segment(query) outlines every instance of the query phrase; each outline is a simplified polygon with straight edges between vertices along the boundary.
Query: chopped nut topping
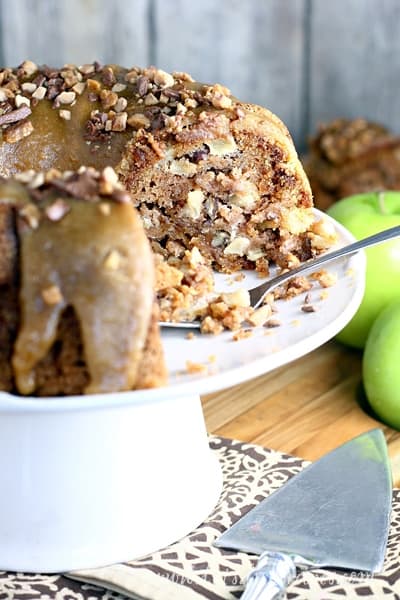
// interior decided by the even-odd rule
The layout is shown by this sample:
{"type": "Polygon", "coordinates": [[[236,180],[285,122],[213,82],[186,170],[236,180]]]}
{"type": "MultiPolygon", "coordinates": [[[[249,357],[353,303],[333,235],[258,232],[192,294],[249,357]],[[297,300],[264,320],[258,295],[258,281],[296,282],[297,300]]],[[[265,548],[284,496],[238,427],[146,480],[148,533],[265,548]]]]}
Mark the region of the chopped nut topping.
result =
{"type": "Polygon", "coordinates": [[[52,285],[42,290],[41,294],[44,301],[47,305],[55,305],[61,303],[63,300],[63,296],[59,287],[55,285],[52,285]]]}
{"type": "Polygon", "coordinates": [[[72,89],[76,94],[81,95],[84,91],[86,87],[86,83],[84,82],[79,82],[72,86],[72,89]]]}
{"type": "Polygon", "coordinates": [[[65,91],[60,93],[57,97],[57,101],[61,104],[68,105],[72,104],[75,101],[76,97],[76,93],[72,91],[68,92],[65,91]]]}
{"type": "MultiPolygon", "coordinates": [[[[148,90],[149,85],[149,81],[147,77],[143,76],[141,76],[137,77],[137,72],[136,75],[136,80],[138,93],[141,97],[145,96],[148,90]]],[[[130,73],[128,73],[126,77],[128,77],[130,73]]]]}
{"type": "Polygon", "coordinates": [[[38,66],[33,62],[29,60],[26,60],[21,64],[19,68],[27,78],[33,75],[38,70],[38,66]]]}
{"type": "Polygon", "coordinates": [[[232,107],[232,101],[230,97],[230,93],[229,89],[219,84],[215,84],[214,86],[210,86],[207,90],[205,96],[206,99],[210,100],[212,105],[217,108],[227,109],[232,107]]]}
{"type": "Polygon", "coordinates": [[[32,97],[38,100],[42,100],[45,96],[47,91],[46,87],[42,86],[40,86],[33,92],[32,97]]]}
{"type": "Polygon", "coordinates": [[[71,120],[71,111],[64,109],[60,109],[59,111],[59,115],[62,119],[67,120],[71,120]]]}
{"type": "Polygon", "coordinates": [[[171,87],[175,84],[174,78],[172,75],[162,70],[157,70],[154,76],[154,82],[161,88],[171,87]]]}
{"type": "Polygon", "coordinates": [[[114,107],[115,112],[121,112],[125,110],[127,106],[128,102],[127,102],[126,98],[120,97],[117,101],[114,107]]]}
{"type": "Polygon", "coordinates": [[[19,108],[10,112],[4,113],[0,116],[0,125],[3,125],[20,121],[24,119],[31,114],[31,109],[26,105],[24,104],[19,108]]]}
{"type": "Polygon", "coordinates": [[[55,222],[60,221],[71,209],[70,205],[62,199],[60,198],[54,202],[50,205],[46,207],[45,212],[46,215],[49,220],[55,222]]]}
{"type": "Polygon", "coordinates": [[[32,94],[36,91],[37,87],[37,85],[33,83],[29,82],[24,82],[26,83],[22,83],[21,87],[22,91],[32,94]]]}
{"type": "Polygon", "coordinates": [[[158,104],[158,102],[159,102],[157,98],[153,93],[150,93],[145,96],[144,103],[146,106],[150,106],[158,104]]]}
{"type": "Polygon", "coordinates": [[[104,67],[102,71],[102,82],[106,85],[111,87],[116,81],[116,80],[113,69],[110,67],[104,67]]]}
{"type": "Polygon", "coordinates": [[[85,75],[87,75],[91,74],[95,72],[95,68],[93,64],[85,64],[83,65],[78,67],[80,72],[85,75]]]}
{"type": "Polygon", "coordinates": [[[119,114],[118,112],[112,122],[112,131],[123,131],[126,129],[127,119],[127,113],[125,112],[120,112],[119,114]]]}
{"type": "Polygon", "coordinates": [[[125,84],[119,83],[115,83],[110,91],[118,93],[124,91],[127,87],[125,84]]]}
{"type": "MultiPolygon", "coordinates": [[[[31,122],[27,120],[25,120],[13,125],[9,126],[3,133],[4,139],[7,143],[15,143],[31,134],[34,128],[31,122]]],[[[23,110],[22,109],[17,110],[23,110]]]]}
{"type": "Polygon", "coordinates": [[[111,91],[104,89],[100,92],[100,97],[103,109],[106,111],[113,107],[117,102],[118,100],[118,95],[115,93],[111,91]]]}
{"type": "Polygon", "coordinates": [[[127,124],[135,129],[145,128],[150,127],[150,121],[144,114],[140,113],[135,113],[127,119],[127,124]]]}

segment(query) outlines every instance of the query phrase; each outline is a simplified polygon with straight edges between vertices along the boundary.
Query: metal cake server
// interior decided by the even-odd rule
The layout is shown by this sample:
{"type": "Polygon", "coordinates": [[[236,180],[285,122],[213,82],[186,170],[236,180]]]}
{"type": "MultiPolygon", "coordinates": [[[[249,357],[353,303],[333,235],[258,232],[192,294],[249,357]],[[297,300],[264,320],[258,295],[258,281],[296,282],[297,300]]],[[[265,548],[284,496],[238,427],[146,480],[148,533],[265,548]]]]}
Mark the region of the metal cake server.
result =
{"type": "MultiPolygon", "coordinates": [[[[249,291],[251,307],[257,308],[261,305],[266,294],[296,276],[310,273],[317,270],[317,268],[326,263],[344,256],[354,254],[360,250],[389,240],[400,236],[400,226],[396,226],[388,229],[340,248],[329,253],[321,255],[302,264],[298,267],[265,281],[249,291]]],[[[186,322],[182,321],[178,322],[165,322],[160,322],[161,327],[182,328],[200,328],[200,324],[198,321],[186,322]]]]}
{"type": "Polygon", "coordinates": [[[337,567],[354,571],[376,573],[382,568],[387,542],[392,499],[392,479],[385,438],[380,429],[375,429],[357,437],[329,453],[297,475],[251,510],[215,541],[215,546],[253,553],[261,555],[256,567],[249,575],[242,600],[275,600],[282,597],[286,588],[296,576],[296,568],[337,567]]]}

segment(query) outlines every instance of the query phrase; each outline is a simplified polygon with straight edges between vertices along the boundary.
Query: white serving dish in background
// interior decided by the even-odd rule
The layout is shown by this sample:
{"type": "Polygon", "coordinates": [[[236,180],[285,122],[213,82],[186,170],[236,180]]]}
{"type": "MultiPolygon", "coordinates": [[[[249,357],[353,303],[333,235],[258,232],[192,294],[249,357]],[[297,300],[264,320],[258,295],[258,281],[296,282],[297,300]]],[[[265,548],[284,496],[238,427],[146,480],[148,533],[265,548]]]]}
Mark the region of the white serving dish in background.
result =
{"type": "MultiPolygon", "coordinates": [[[[138,557],[167,546],[187,534],[207,517],[217,502],[222,486],[220,467],[210,451],[199,395],[234,385],[288,363],[318,347],[334,336],[352,318],[360,303],[364,292],[365,256],[360,253],[329,266],[328,270],[338,275],[338,281],[328,292],[327,297],[319,300],[317,290],[313,300],[320,308],[314,313],[304,313],[299,309],[304,299],[296,298],[278,303],[281,327],[271,330],[256,328],[252,337],[233,343],[231,331],[212,338],[197,334],[194,340],[186,340],[187,330],[163,330],[163,339],[171,383],[164,388],[113,394],[56,398],[23,398],[0,392],[0,470],[2,481],[0,500],[0,569],[33,572],[56,572],[97,567],[138,557]],[[206,373],[190,374],[184,371],[187,359],[206,364],[206,373]]],[[[335,224],[342,244],[353,242],[352,237],[341,225],[335,224]]]]}

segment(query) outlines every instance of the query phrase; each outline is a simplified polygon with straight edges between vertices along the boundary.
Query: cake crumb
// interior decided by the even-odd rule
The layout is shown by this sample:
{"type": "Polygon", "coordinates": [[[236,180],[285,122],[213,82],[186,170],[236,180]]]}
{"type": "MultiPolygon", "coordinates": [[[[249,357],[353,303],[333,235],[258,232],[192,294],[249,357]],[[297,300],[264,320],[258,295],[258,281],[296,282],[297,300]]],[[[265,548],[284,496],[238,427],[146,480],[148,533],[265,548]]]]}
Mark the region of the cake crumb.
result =
{"type": "Polygon", "coordinates": [[[192,340],[196,338],[196,337],[193,332],[188,332],[185,337],[187,338],[185,339],[192,340]]]}
{"type": "Polygon", "coordinates": [[[315,305],[308,303],[306,304],[304,304],[301,306],[301,310],[305,313],[312,313],[317,311],[317,307],[315,305]]]}
{"type": "Polygon", "coordinates": [[[281,322],[281,321],[275,318],[270,318],[265,322],[264,327],[271,328],[273,328],[280,327],[282,323],[281,322]]]}
{"type": "Polygon", "coordinates": [[[320,285],[325,288],[333,286],[337,281],[338,278],[336,274],[332,273],[330,273],[324,269],[322,270],[312,274],[311,277],[316,280],[317,280],[320,285]]]}
{"type": "Polygon", "coordinates": [[[207,371],[207,366],[201,363],[198,363],[187,360],[186,363],[186,369],[187,373],[192,374],[206,373],[207,371]]]}
{"type": "Polygon", "coordinates": [[[251,337],[253,335],[253,331],[250,329],[240,329],[233,334],[232,339],[233,341],[237,341],[251,337]]]}

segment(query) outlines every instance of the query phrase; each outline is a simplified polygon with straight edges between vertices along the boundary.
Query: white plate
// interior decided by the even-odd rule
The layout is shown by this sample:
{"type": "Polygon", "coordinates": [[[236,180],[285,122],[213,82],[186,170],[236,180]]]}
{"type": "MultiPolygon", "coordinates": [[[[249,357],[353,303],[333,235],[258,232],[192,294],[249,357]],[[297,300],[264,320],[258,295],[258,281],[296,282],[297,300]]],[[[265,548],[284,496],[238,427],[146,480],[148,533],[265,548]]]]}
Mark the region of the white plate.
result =
{"type": "MultiPolygon", "coordinates": [[[[337,276],[337,281],[332,287],[324,288],[315,280],[310,291],[311,303],[317,308],[316,312],[306,313],[301,310],[305,295],[304,293],[290,300],[281,300],[276,303],[278,311],[274,316],[281,322],[281,326],[276,328],[256,327],[251,337],[237,341],[232,340],[233,333],[228,331],[216,336],[202,335],[194,330],[195,339],[187,340],[187,330],[163,329],[162,335],[170,378],[170,385],[165,391],[168,395],[186,393],[194,388],[198,394],[208,393],[240,383],[284,365],[308,353],[326,342],[337,334],[351,319],[359,307],[364,293],[366,258],[362,251],[352,256],[343,258],[322,267],[329,272],[337,276]],[[186,364],[187,360],[207,366],[207,374],[187,374],[186,364]]],[[[235,284],[226,276],[218,275],[216,284],[218,289],[224,284],[226,290],[233,290],[234,286],[251,288],[261,282],[254,273],[247,273],[245,280],[235,284]]],[[[352,235],[338,223],[331,219],[339,235],[338,247],[355,241],[352,235]]]]}

